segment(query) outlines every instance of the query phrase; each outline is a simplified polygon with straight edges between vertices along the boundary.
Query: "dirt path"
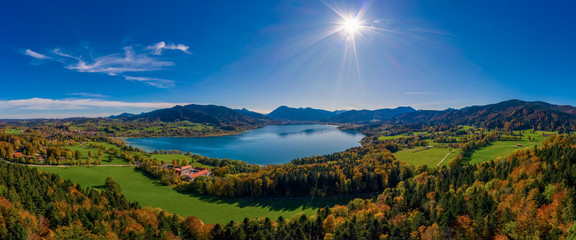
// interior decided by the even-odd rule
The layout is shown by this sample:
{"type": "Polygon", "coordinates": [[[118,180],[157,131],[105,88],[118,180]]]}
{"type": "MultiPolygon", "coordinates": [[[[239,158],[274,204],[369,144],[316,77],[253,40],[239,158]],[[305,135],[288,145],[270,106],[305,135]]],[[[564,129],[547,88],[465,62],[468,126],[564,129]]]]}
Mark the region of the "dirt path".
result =
{"type": "Polygon", "coordinates": [[[458,149],[454,149],[454,150],[446,154],[446,156],[436,165],[438,166],[452,153],[456,151],[458,149]]]}

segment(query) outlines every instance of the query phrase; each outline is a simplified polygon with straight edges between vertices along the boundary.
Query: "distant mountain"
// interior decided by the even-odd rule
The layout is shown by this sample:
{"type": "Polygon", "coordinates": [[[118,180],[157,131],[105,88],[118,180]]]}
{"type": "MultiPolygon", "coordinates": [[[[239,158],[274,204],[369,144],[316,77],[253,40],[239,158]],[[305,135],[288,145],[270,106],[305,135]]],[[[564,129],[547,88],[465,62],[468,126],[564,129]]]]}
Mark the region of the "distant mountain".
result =
{"type": "Polygon", "coordinates": [[[267,115],[267,117],[274,119],[286,121],[321,121],[337,115],[337,113],[325,110],[309,108],[292,108],[285,106],[281,106],[276,109],[267,115]]]}
{"type": "Polygon", "coordinates": [[[348,111],[350,110],[336,110],[332,112],[335,113],[337,115],[348,111]]]}
{"type": "Polygon", "coordinates": [[[126,113],[121,113],[123,114],[116,115],[112,115],[106,118],[112,119],[127,118],[131,117],[136,116],[136,114],[126,113]]]}
{"type": "Polygon", "coordinates": [[[546,130],[569,129],[576,129],[576,108],[571,106],[563,105],[555,105],[543,102],[530,102],[518,100],[510,100],[498,103],[482,106],[474,106],[468,107],[458,110],[450,109],[439,111],[426,110],[407,113],[396,117],[393,121],[400,123],[442,123],[447,124],[470,125],[491,128],[518,129],[526,129],[533,128],[546,130]]]}
{"type": "Polygon", "coordinates": [[[411,107],[398,107],[393,109],[366,110],[353,110],[344,112],[326,120],[327,122],[344,123],[366,123],[370,122],[388,120],[396,116],[407,113],[417,111],[411,107]]]}
{"type": "Polygon", "coordinates": [[[190,104],[192,105],[181,106],[179,105],[171,108],[161,109],[125,118],[127,120],[136,120],[155,121],[157,120],[166,122],[187,121],[198,123],[210,124],[217,126],[225,126],[229,125],[238,126],[253,126],[267,123],[266,118],[257,117],[257,118],[250,116],[251,114],[245,114],[226,107],[213,105],[202,105],[190,104]]]}
{"type": "Polygon", "coordinates": [[[270,118],[263,114],[257,112],[251,111],[245,108],[241,109],[233,109],[237,112],[256,119],[262,119],[269,120],[270,118]]]}

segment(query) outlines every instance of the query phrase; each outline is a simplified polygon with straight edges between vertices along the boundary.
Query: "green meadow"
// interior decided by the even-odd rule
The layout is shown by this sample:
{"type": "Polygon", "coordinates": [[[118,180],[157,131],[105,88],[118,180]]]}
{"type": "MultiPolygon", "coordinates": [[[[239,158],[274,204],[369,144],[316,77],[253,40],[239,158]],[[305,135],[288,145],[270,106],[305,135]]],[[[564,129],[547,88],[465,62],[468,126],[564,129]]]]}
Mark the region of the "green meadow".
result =
{"type": "Polygon", "coordinates": [[[11,128],[9,129],[5,129],[4,132],[7,133],[16,135],[20,135],[22,134],[22,130],[18,129],[11,128]]]}
{"type": "Polygon", "coordinates": [[[446,147],[433,146],[432,148],[423,147],[419,147],[411,149],[404,149],[393,154],[396,158],[400,161],[406,162],[415,166],[426,165],[430,167],[434,167],[449,153],[451,154],[439,165],[442,166],[447,165],[451,157],[457,152],[450,153],[450,149],[446,147]]]}
{"type": "Polygon", "coordinates": [[[139,202],[141,206],[149,206],[163,209],[184,216],[195,216],[207,223],[227,223],[231,220],[241,221],[246,217],[250,218],[259,217],[268,217],[275,219],[281,216],[287,218],[304,213],[308,215],[314,213],[319,208],[336,204],[344,204],[351,200],[351,197],[339,198],[287,198],[283,199],[277,198],[222,198],[194,195],[181,193],[168,186],[161,185],[158,181],[150,179],[132,167],[70,167],[66,168],[48,167],[38,167],[39,170],[58,174],[64,179],[68,179],[84,187],[102,189],[106,178],[110,176],[119,183],[124,193],[129,200],[139,202]]]}
{"type": "MultiPolygon", "coordinates": [[[[487,146],[474,151],[467,164],[476,164],[492,160],[502,159],[508,156],[518,150],[533,147],[536,145],[541,145],[544,140],[550,135],[555,134],[555,132],[539,131],[516,131],[513,133],[517,134],[522,133],[522,137],[520,140],[506,141],[500,141],[492,142],[487,146]]],[[[435,143],[428,140],[431,147],[432,148],[422,147],[403,149],[393,154],[400,161],[406,162],[417,166],[424,165],[431,167],[435,166],[449,153],[448,157],[439,166],[447,166],[451,159],[458,151],[450,152],[451,150],[444,144],[435,143]]],[[[380,136],[378,140],[392,139],[409,136],[405,134],[390,136],[380,136]]],[[[426,132],[415,132],[414,135],[425,133],[426,132]]],[[[472,129],[471,127],[465,127],[466,131],[472,129]]]]}
{"type": "Polygon", "coordinates": [[[470,159],[469,164],[476,164],[488,161],[495,160],[504,159],[515,151],[536,146],[537,145],[542,145],[542,142],[548,137],[544,135],[549,135],[556,134],[555,132],[537,131],[533,133],[529,131],[524,131],[521,139],[513,141],[499,141],[493,142],[489,145],[485,147],[479,149],[475,151],[472,155],[470,159]],[[521,144],[521,147],[516,145],[521,144]],[[528,140],[530,136],[531,140],[528,140]]]}

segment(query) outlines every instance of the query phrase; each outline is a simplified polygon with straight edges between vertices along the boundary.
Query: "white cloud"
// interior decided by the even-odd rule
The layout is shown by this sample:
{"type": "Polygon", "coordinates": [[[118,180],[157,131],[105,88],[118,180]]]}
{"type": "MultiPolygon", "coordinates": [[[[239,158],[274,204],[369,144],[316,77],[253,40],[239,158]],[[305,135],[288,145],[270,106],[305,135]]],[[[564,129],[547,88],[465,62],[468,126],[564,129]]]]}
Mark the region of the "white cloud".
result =
{"type": "Polygon", "coordinates": [[[101,98],[108,97],[110,96],[94,93],[78,92],[76,93],[72,93],[66,94],[72,96],[88,97],[101,98]]]}
{"type": "Polygon", "coordinates": [[[51,57],[35,52],[30,49],[26,49],[24,52],[25,55],[29,56],[34,58],[43,60],[44,59],[51,59],[51,57]]]}
{"type": "MultiPolygon", "coordinates": [[[[74,110],[96,108],[130,108],[149,109],[168,108],[177,105],[184,105],[187,103],[147,102],[133,102],[109,101],[90,99],[56,99],[34,98],[29,99],[9,100],[0,101],[0,110],[6,111],[7,110],[74,110]]],[[[2,112],[0,112],[0,118],[2,118],[2,112]]]]}
{"type": "Polygon", "coordinates": [[[167,45],[164,41],[162,41],[150,46],[146,47],[147,50],[152,50],[152,54],[155,55],[160,55],[162,54],[164,50],[179,50],[188,54],[190,54],[189,50],[188,52],[189,47],[185,45],[181,44],[175,44],[171,43],[167,45]]]}
{"type": "Polygon", "coordinates": [[[165,79],[154,78],[144,77],[140,77],[124,76],[125,79],[131,81],[136,81],[141,82],[160,88],[168,88],[173,87],[175,86],[174,81],[165,79]]]}
{"type": "Polygon", "coordinates": [[[68,60],[66,64],[65,68],[78,71],[78,72],[105,73],[111,75],[116,75],[127,72],[145,72],[162,70],[166,67],[175,65],[173,62],[150,57],[145,54],[141,54],[135,53],[132,47],[124,47],[124,53],[120,53],[108,55],[90,60],[84,60],[80,57],[76,57],[69,54],[64,53],[59,50],[54,52],[61,56],[67,58],[62,60],[68,60]]]}
{"type": "Polygon", "coordinates": [[[71,118],[82,117],[91,118],[106,117],[119,114],[122,112],[110,112],[108,113],[89,113],[78,115],[80,114],[72,113],[50,113],[48,114],[44,113],[22,114],[14,114],[0,115],[0,119],[54,119],[71,118]]]}
{"type": "MultiPolygon", "coordinates": [[[[101,73],[113,76],[121,76],[130,81],[140,82],[160,88],[167,88],[176,86],[174,81],[165,79],[145,77],[134,77],[122,75],[126,73],[133,73],[137,72],[141,73],[166,70],[167,68],[176,65],[172,61],[157,57],[155,55],[161,55],[164,50],[179,50],[190,55],[189,47],[182,44],[167,44],[163,41],[151,46],[146,47],[128,46],[123,48],[123,52],[109,54],[96,57],[92,57],[94,54],[90,52],[84,56],[80,54],[76,54],[57,48],[46,54],[40,54],[29,49],[25,50],[23,54],[39,59],[43,59],[55,61],[62,63],[66,69],[80,72],[95,73],[101,73]],[[146,50],[152,50],[152,52],[144,51],[146,50]]],[[[88,97],[96,97],[98,96],[78,95],[88,97]]]]}

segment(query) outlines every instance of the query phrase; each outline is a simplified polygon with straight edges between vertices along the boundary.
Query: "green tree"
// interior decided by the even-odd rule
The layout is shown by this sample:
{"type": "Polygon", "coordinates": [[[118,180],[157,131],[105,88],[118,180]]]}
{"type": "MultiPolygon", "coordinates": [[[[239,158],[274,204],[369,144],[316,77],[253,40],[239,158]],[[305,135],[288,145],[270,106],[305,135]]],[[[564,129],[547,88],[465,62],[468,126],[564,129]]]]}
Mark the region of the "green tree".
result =
{"type": "Polygon", "coordinates": [[[76,150],[75,153],[75,159],[77,160],[81,160],[83,158],[82,153],[78,150],[76,150]]]}
{"type": "Polygon", "coordinates": [[[121,188],[119,184],[114,180],[110,177],[107,177],[105,181],[105,188],[106,190],[114,193],[119,194],[121,193],[121,188]]]}

